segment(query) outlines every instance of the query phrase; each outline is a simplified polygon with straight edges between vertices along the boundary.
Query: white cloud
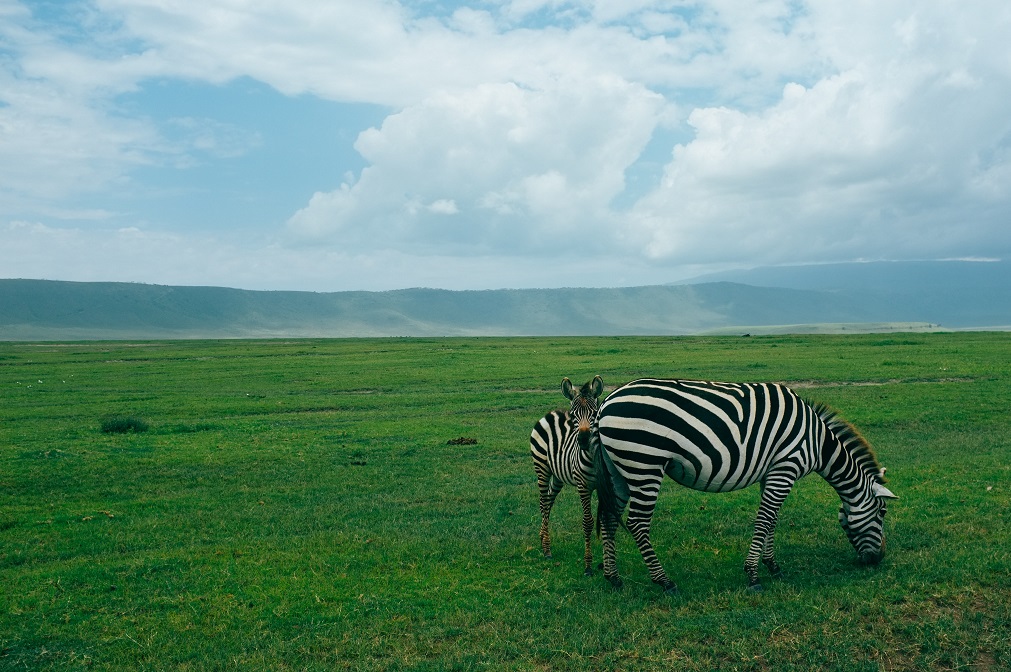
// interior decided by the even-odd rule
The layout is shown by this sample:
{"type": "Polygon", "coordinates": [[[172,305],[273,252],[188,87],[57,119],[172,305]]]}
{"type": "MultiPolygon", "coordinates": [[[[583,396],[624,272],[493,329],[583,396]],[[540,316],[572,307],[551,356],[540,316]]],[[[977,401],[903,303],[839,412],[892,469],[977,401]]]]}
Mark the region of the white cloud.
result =
{"type": "Polygon", "coordinates": [[[573,2],[538,0],[461,7],[448,16],[436,18],[422,13],[431,6],[373,0],[339,0],[323,3],[264,0],[255,4],[223,0],[194,3],[183,0],[99,0],[98,6],[122,23],[121,32],[137,44],[124,63],[104,62],[98,73],[118,72],[121,77],[176,76],[220,83],[243,75],[260,80],[289,95],[310,94],[337,101],[371,102],[402,108],[420,103],[435,92],[475,88],[483,84],[512,82],[541,89],[554,79],[614,75],[654,89],[689,86],[739,97],[784,75],[810,71],[809,44],[799,30],[786,31],[800,20],[795,2],[774,0],[752,3],[673,3],[668,0],[640,0],[636,2],[573,2]],[[523,24],[532,14],[541,17],[535,25],[523,24]]]}
{"type": "Polygon", "coordinates": [[[454,200],[450,199],[438,199],[427,206],[427,209],[431,212],[436,214],[451,215],[457,214],[459,210],[454,200]]]}
{"type": "Polygon", "coordinates": [[[80,206],[63,205],[83,196],[132,187],[132,174],[138,169],[158,165],[192,165],[191,152],[208,153],[218,156],[237,156],[256,141],[212,119],[177,118],[168,135],[147,117],[119,108],[114,102],[117,95],[133,91],[142,79],[173,73],[173,65],[147,52],[122,53],[121,35],[92,16],[86,7],[67,10],[97,32],[78,43],[61,41],[58,34],[40,32],[30,12],[20,6],[7,6],[6,21],[0,21],[0,41],[13,57],[0,60],[0,211],[6,214],[23,212],[41,215],[56,212],[84,211],[80,206]]]}
{"type": "MultiPolygon", "coordinates": [[[[925,45],[950,17],[943,12],[935,16],[899,15],[872,25],[888,28],[870,44],[859,37],[849,49],[834,39],[837,30],[862,35],[854,17],[812,16],[814,22],[831,22],[829,51],[849,68],[825,76],[810,87],[788,83],[776,105],[754,113],[725,107],[695,109],[688,118],[696,134],[691,142],[676,147],[660,187],[634,207],[628,237],[651,257],[673,261],[734,260],[759,264],[872,257],[938,257],[955,248],[982,255],[995,243],[1007,254],[1011,245],[1006,225],[1011,199],[1008,189],[1011,123],[996,110],[1011,97],[1011,80],[1006,74],[1008,50],[993,52],[991,39],[980,40],[981,50],[966,49],[973,40],[952,37],[925,45]]],[[[976,35],[999,40],[997,32],[980,17],[976,35]]],[[[1010,27],[1005,11],[1001,31],[1010,27]]]]}
{"type": "Polygon", "coordinates": [[[129,170],[148,163],[152,153],[162,150],[162,142],[152,127],[142,120],[112,116],[94,107],[88,99],[62,87],[33,79],[14,76],[0,64],[0,207],[10,211],[26,203],[54,202],[73,194],[88,193],[124,178],[129,170]]]}
{"type": "Polygon", "coordinates": [[[381,128],[363,131],[355,146],[369,164],[355,184],[346,183],[333,192],[315,194],[307,207],[294,215],[288,225],[298,237],[367,249],[495,250],[509,254],[543,254],[564,236],[590,238],[610,222],[609,202],[624,190],[624,170],[638,157],[664,112],[663,98],[642,87],[607,76],[592,80],[558,81],[551,90],[534,90],[511,84],[483,85],[472,90],[439,94],[387,118],[381,128]],[[433,213],[445,214],[445,208],[418,208],[417,203],[451,203],[455,218],[433,217],[433,213]]]}

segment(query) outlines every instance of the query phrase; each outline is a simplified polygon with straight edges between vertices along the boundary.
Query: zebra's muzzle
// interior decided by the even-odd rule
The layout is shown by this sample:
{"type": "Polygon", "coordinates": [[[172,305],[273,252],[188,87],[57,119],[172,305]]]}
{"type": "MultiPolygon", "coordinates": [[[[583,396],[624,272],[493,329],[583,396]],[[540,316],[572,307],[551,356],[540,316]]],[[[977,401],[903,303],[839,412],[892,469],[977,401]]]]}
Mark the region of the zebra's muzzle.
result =
{"type": "Polygon", "coordinates": [[[884,551],[871,552],[869,551],[861,554],[860,559],[861,564],[872,566],[879,565],[884,556],[884,551]]]}

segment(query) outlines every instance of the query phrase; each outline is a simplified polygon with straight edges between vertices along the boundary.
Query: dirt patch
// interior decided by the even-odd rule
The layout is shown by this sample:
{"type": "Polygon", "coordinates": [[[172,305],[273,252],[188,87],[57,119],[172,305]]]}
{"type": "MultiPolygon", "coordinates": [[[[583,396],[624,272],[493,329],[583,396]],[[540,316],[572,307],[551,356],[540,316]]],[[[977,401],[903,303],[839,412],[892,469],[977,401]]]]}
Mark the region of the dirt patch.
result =
{"type": "Polygon", "coordinates": [[[895,384],[931,384],[954,383],[967,383],[976,382],[978,378],[964,377],[950,377],[946,378],[912,380],[894,379],[879,381],[824,381],[812,380],[783,382],[788,386],[795,389],[805,389],[827,387],[868,386],[879,386],[895,384]]]}

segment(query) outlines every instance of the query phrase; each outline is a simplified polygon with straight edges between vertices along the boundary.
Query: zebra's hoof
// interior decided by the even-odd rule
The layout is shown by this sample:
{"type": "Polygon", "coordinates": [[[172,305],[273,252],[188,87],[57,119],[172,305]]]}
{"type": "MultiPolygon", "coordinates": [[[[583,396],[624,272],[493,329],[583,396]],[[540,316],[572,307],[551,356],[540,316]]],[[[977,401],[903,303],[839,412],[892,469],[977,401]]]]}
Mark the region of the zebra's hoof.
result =
{"type": "Polygon", "coordinates": [[[584,576],[589,577],[593,576],[593,570],[589,567],[584,570],[584,576]]]}
{"type": "Polygon", "coordinates": [[[664,588],[664,595],[670,597],[674,597],[679,596],[680,592],[676,585],[672,583],[664,588]]]}
{"type": "Polygon", "coordinates": [[[774,561],[763,561],[771,577],[778,579],[783,578],[783,572],[779,565],[774,561]]]}
{"type": "Polygon", "coordinates": [[[606,577],[613,589],[617,590],[623,588],[623,582],[619,576],[615,576],[613,577],[606,577]]]}
{"type": "Polygon", "coordinates": [[[761,593],[764,591],[763,586],[759,583],[755,583],[748,586],[747,591],[753,593],[761,593]]]}
{"type": "Polygon", "coordinates": [[[553,559],[553,557],[551,553],[549,551],[548,553],[544,553],[544,558],[547,559],[553,559]]]}

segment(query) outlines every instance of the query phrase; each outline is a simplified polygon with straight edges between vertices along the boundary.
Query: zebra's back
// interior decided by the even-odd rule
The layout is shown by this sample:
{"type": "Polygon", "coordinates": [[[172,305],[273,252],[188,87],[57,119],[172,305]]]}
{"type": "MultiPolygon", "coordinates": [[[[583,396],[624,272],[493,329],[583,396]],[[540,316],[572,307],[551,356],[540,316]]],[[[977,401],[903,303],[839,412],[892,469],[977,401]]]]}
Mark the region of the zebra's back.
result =
{"type": "Polygon", "coordinates": [[[635,481],[637,473],[661,468],[675,481],[694,489],[717,492],[740,489],[758,482],[774,467],[781,468],[786,463],[798,478],[816,467],[815,452],[820,442],[819,433],[824,427],[813,408],[786,386],[774,383],[724,383],[683,380],[641,379],[618,388],[601,405],[597,419],[599,434],[612,459],[629,481],[635,481]]]}

